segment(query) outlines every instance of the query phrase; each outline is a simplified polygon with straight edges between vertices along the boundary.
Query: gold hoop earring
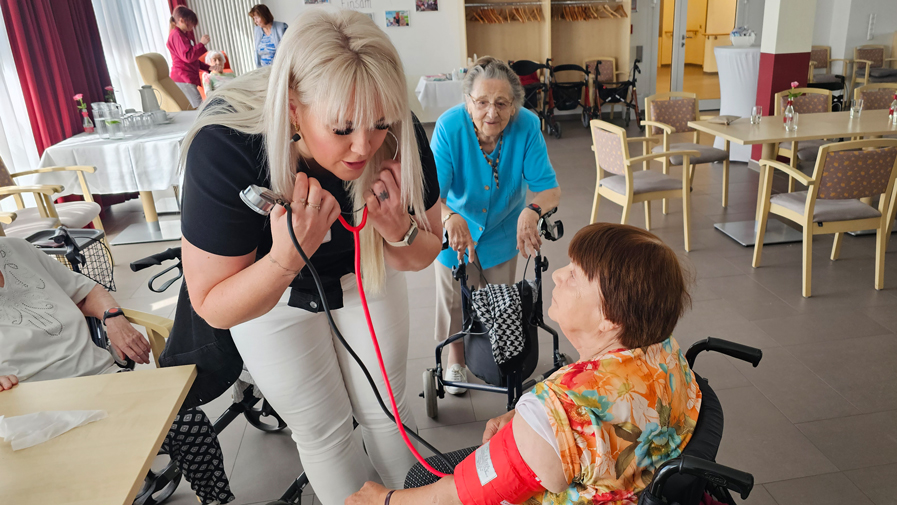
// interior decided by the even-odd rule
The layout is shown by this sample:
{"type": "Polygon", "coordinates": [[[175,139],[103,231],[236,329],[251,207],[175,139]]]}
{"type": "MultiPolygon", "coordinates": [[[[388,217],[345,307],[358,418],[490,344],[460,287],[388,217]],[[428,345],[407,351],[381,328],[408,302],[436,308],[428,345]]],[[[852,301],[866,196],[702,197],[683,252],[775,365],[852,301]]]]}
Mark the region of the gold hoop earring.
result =
{"type": "Polygon", "coordinates": [[[393,160],[397,159],[397,155],[399,150],[399,142],[397,138],[394,133],[390,130],[387,130],[387,133],[391,135],[394,139],[396,144],[396,147],[394,155],[392,159],[393,160]]]}

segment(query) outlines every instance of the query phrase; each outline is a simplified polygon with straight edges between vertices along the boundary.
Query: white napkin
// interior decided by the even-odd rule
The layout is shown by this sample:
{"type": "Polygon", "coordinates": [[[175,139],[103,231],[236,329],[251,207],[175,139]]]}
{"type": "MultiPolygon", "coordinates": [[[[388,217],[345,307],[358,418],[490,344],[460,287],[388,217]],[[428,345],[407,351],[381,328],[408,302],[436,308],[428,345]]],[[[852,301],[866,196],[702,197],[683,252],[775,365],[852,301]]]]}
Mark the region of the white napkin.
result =
{"type": "Polygon", "coordinates": [[[74,410],[72,411],[47,411],[12,417],[6,417],[0,416],[0,435],[5,441],[10,442],[14,451],[24,449],[47,441],[75,428],[107,417],[107,412],[100,410],[74,410]]]}

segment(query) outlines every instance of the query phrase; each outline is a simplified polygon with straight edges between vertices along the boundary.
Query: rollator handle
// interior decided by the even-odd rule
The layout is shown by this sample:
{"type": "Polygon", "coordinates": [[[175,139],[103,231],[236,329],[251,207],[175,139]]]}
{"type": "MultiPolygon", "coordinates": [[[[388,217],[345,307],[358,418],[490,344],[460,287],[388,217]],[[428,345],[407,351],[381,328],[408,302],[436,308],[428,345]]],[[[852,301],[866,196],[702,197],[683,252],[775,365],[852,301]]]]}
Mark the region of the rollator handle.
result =
{"type": "Polygon", "coordinates": [[[133,272],[137,272],[151,266],[161,265],[163,262],[176,259],[180,259],[181,255],[181,247],[171,248],[164,251],[130,263],[130,268],[133,272]]]}
{"type": "Polygon", "coordinates": [[[715,351],[750,363],[755,367],[757,367],[762,358],[762,350],[752,347],[725,340],[712,337],[708,337],[691,345],[685,355],[690,367],[693,367],[696,356],[703,351],[715,351]]]}

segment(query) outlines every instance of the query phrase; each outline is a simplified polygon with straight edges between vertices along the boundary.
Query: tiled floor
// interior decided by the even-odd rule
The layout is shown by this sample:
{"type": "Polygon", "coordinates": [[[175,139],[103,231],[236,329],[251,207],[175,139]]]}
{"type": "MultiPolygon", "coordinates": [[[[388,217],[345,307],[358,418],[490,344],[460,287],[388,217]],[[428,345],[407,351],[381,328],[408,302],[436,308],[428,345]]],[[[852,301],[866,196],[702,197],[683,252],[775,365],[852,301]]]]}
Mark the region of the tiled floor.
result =
{"type": "MultiPolygon", "coordinates": [[[[801,248],[799,244],[767,246],[761,269],[750,268],[751,252],[712,228],[717,221],[749,219],[754,213],[758,175],[743,164],[732,163],[730,208],[720,208],[721,166],[700,166],[693,189],[693,252],[683,252],[681,203],[674,201],[667,216],[654,204],[653,231],[680,253],[683,263],[694,272],[693,307],[676,328],[675,336],[684,347],[709,334],[763,348],[765,355],[758,369],[719,355],[702,355],[695,368],[712,382],[726,410],[726,430],[718,461],[752,473],[757,482],[748,504],[895,503],[897,488],[897,438],[893,433],[897,411],[897,288],[897,239],[891,239],[887,260],[886,291],[873,289],[874,237],[846,237],[839,262],[828,260],[831,237],[817,237],[814,250],[813,299],[803,299],[800,293],[801,248]]],[[[288,433],[267,434],[254,429],[240,417],[220,435],[236,505],[262,503],[278,498],[302,468],[288,433]]],[[[560,211],[568,236],[543,248],[553,270],[567,262],[565,249],[573,233],[588,222],[596,171],[587,131],[573,121],[564,125],[564,138],[546,140],[564,194],[560,211]]],[[[440,401],[439,419],[427,419],[422,398],[410,397],[421,434],[441,449],[449,450],[478,444],[486,420],[503,412],[503,402],[494,394],[474,392],[440,401]]],[[[113,247],[120,304],[170,317],[174,310],[177,288],[159,296],[149,291],[145,283],[151,272],[131,273],[126,263],[175,245],[174,243],[113,247]]],[[[407,275],[412,294],[411,339],[408,361],[408,379],[414,391],[424,367],[432,366],[434,273],[431,269],[407,275]]],[[[105,221],[111,236],[143,217],[137,201],[117,206],[105,221]]],[[[621,208],[606,201],[600,207],[599,219],[618,222],[621,208]]],[[[183,482],[169,504],[196,504],[183,482]]],[[[219,415],[230,403],[229,394],[205,407],[211,417],[219,415]]],[[[635,207],[630,223],[644,226],[643,209],[635,207]]],[[[301,503],[317,503],[310,488],[301,503]]],[[[550,277],[546,277],[545,293],[553,288],[550,277]]],[[[545,367],[549,358],[544,352],[541,361],[545,367]]]]}

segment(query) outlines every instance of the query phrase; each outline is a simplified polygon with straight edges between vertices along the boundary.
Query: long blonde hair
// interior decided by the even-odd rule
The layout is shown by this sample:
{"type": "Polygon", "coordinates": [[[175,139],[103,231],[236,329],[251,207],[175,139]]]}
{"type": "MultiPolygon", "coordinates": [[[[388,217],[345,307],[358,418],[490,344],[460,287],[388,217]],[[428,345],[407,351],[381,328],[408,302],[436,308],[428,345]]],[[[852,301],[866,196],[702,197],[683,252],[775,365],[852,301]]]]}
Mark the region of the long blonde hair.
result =
{"type": "MultiPolygon", "coordinates": [[[[407,102],[406,81],[398,53],[384,32],[366,15],[350,10],[330,11],[312,8],[292,23],[281,41],[272,66],[248,73],[210,95],[201,108],[198,119],[187,134],[182,147],[180,164],[183,169],[190,144],[199,130],[208,125],[222,125],[247,134],[263,134],[268,174],[274,191],[282,195],[292,195],[297,160],[291,149],[290,138],[293,134],[289,113],[290,90],[317,117],[331,124],[343,125],[350,120],[355,128],[374,128],[378,123],[386,122],[398,141],[401,158],[401,198],[404,205],[413,209],[418,227],[430,231],[423,199],[423,177],[411,112],[407,102]],[[348,109],[354,96],[354,110],[348,109]]],[[[361,231],[362,271],[367,284],[375,293],[382,286],[385,273],[383,239],[369,224],[361,231]]],[[[397,144],[389,134],[380,149],[372,156],[359,179],[345,183],[354,209],[361,209],[365,203],[364,194],[379,175],[381,161],[392,159],[397,144]]],[[[360,222],[361,214],[358,210],[354,222],[360,222]]]]}

